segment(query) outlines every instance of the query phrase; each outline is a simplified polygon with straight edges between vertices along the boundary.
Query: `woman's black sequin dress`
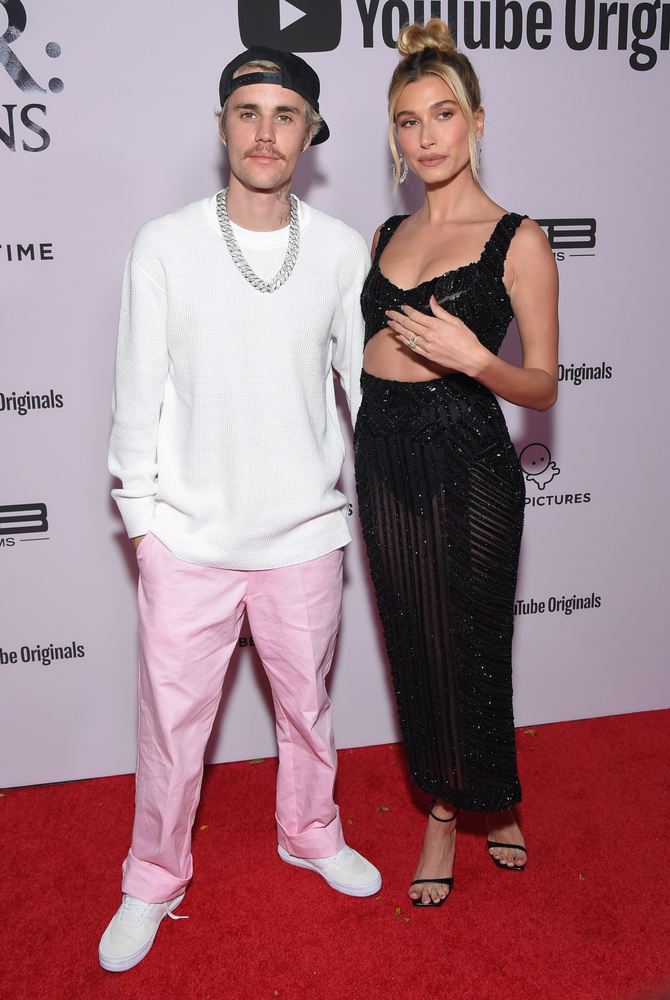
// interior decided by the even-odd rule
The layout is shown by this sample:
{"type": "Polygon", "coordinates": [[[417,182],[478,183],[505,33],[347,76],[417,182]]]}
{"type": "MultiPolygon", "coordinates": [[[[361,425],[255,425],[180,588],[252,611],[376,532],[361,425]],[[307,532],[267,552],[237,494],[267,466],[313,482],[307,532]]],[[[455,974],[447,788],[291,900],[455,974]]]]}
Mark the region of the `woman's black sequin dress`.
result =
{"type": "MultiPolygon", "coordinates": [[[[523,475],[495,394],[466,375],[456,374],[418,383],[379,379],[363,372],[363,399],[355,430],[356,476],[360,515],[397,698],[399,716],[412,777],[422,789],[460,808],[486,812],[504,810],[520,801],[513,718],[511,654],[515,589],[525,501],[523,475]]],[[[385,310],[407,304],[428,314],[431,293],[451,313],[461,319],[490,351],[497,353],[514,314],[502,278],[508,247],[523,217],[509,213],[501,218],[478,261],[404,291],[390,283],[379,270],[378,257],[405,216],[392,217],[382,227],[373,265],[361,294],[367,340],[388,324],[385,310]]]]}

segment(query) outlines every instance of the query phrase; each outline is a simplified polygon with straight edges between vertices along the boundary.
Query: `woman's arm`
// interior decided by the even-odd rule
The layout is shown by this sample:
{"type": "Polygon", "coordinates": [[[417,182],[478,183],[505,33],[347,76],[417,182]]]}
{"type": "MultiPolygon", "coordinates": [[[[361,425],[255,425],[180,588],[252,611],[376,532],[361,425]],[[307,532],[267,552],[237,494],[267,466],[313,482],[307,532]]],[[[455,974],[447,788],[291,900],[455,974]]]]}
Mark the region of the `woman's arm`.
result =
{"type": "Polygon", "coordinates": [[[538,410],[548,409],[556,401],[558,378],[557,346],[558,342],[558,318],[557,313],[558,281],[556,265],[546,237],[538,225],[530,220],[524,220],[511,243],[506,263],[505,278],[521,338],[523,361],[521,369],[497,357],[480,343],[475,334],[461,321],[443,309],[431,298],[432,317],[406,306],[401,307],[403,312],[388,311],[389,325],[406,345],[411,346],[413,335],[416,339],[414,350],[444,368],[463,372],[479,381],[498,395],[514,404],[538,410]]]}
{"type": "Polygon", "coordinates": [[[515,404],[543,411],[555,403],[558,386],[558,276],[555,261],[546,236],[537,224],[529,220],[524,220],[510,246],[506,269],[511,280],[509,295],[519,330],[522,348],[522,368],[508,364],[488,352],[479,372],[473,376],[501,397],[515,404]]]}

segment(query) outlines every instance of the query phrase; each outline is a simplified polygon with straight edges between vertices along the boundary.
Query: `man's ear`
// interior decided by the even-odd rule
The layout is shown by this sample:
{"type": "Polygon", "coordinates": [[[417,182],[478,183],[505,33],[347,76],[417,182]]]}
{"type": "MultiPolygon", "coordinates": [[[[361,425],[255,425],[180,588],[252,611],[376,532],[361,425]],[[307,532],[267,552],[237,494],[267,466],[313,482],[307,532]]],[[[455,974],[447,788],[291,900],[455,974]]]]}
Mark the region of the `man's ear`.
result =
{"type": "Polygon", "coordinates": [[[310,126],[309,133],[306,137],[301,148],[301,152],[304,152],[310,145],[312,141],[313,133],[313,126],[310,126]]]}

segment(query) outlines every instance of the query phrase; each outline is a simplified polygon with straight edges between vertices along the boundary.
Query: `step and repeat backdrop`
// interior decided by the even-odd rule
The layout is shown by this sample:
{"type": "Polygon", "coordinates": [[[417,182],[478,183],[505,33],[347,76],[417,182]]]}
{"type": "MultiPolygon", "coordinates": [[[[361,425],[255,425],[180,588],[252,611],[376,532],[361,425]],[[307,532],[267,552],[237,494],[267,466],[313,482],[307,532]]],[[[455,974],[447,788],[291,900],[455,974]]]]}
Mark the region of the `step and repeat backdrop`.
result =
{"type": "MultiPolygon", "coordinates": [[[[133,771],[135,754],[136,572],[134,557],[109,494],[113,484],[106,470],[111,382],[121,279],[128,246],[144,221],[215,192],[226,183],[227,166],[214,119],[219,73],[248,44],[265,43],[303,53],[322,77],[322,108],[333,138],[303,155],[293,187],[299,196],[359,229],[368,240],[388,215],[415,210],[421,202],[420,185],[411,179],[394,197],[386,132],[385,88],[398,56],[393,47],[401,22],[446,16],[481,77],[487,118],[481,169],[486,190],[505,208],[528,214],[544,227],[558,263],[561,285],[560,399],[554,410],[539,414],[504,405],[526,478],[527,516],[516,610],[515,693],[518,725],[662,708],[670,704],[668,669],[668,465],[666,426],[667,333],[668,131],[664,124],[670,53],[670,3],[579,0],[213,0],[118,0],[86,5],[70,0],[0,0],[0,158],[2,169],[0,232],[0,578],[1,786],[38,783],[133,771]]],[[[354,540],[347,550],[343,629],[331,685],[339,747],[398,740],[395,711],[360,539],[349,454],[341,482],[351,502],[354,540]]],[[[276,753],[270,696],[246,625],[209,747],[210,762],[259,757],[276,753]]],[[[514,326],[502,351],[509,361],[521,359],[514,326]]]]}

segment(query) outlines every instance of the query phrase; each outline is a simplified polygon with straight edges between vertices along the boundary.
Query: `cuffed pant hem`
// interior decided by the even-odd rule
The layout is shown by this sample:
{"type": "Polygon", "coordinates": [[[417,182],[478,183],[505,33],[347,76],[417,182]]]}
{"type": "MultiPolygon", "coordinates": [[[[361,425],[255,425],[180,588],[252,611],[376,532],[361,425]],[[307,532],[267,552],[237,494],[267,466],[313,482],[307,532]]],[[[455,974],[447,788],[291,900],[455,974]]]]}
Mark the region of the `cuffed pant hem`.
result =
{"type": "Polygon", "coordinates": [[[324,827],[313,829],[294,835],[289,835],[276,817],[278,843],[291,855],[298,858],[311,859],[331,857],[339,852],[345,845],[338,807],[336,805],[336,814],[333,820],[324,827]]]}
{"type": "Polygon", "coordinates": [[[180,895],[189,883],[192,873],[192,863],[189,858],[189,876],[181,879],[171,875],[158,865],[136,859],[130,851],[122,866],[123,870],[122,891],[147,903],[159,903],[169,901],[180,895]]]}

